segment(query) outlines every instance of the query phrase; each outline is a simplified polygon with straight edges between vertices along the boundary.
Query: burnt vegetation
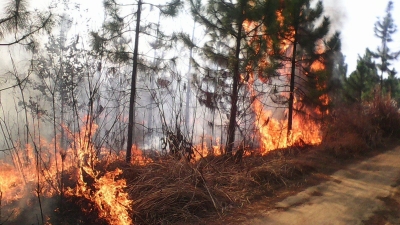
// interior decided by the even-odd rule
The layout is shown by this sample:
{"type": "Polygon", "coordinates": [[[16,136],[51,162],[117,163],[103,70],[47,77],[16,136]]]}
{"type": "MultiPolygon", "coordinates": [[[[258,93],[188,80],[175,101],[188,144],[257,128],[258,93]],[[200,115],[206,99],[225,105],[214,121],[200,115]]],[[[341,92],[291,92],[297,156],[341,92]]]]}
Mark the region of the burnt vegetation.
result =
{"type": "Polygon", "coordinates": [[[376,52],[366,49],[364,56],[359,56],[356,70],[347,75],[347,67],[341,50],[340,33],[332,30],[330,18],[324,12],[322,1],[313,4],[307,0],[226,1],[174,0],[159,4],[138,0],[131,4],[114,0],[104,0],[105,18],[99,31],[89,31],[90,40],[83,40],[85,35],[69,33],[72,24],[71,10],[81,10],[79,4],[62,3],[65,12],[55,19],[52,14],[30,9],[26,0],[9,0],[0,16],[0,54],[3,46],[24,47],[30,58],[26,66],[19,66],[10,50],[10,70],[0,72],[0,100],[5,93],[7,104],[0,104],[0,131],[3,143],[0,150],[0,225],[14,224],[217,224],[226,222],[230,216],[253,203],[263,201],[270,203],[290,192],[296,191],[322,180],[323,174],[330,173],[356,160],[376,154],[399,142],[400,128],[399,98],[400,86],[392,63],[400,53],[388,51],[391,36],[396,30],[391,14],[393,3],[389,1],[385,17],[376,23],[375,34],[383,42],[376,52]],[[183,11],[189,12],[194,25],[192,35],[167,29],[164,23],[171,22],[183,11]],[[157,14],[157,20],[141,19],[141,15],[157,14]],[[46,37],[47,43],[40,45],[40,37],[46,37]],[[204,29],[205,33],[195,31],[196,27],[204,29]]]}

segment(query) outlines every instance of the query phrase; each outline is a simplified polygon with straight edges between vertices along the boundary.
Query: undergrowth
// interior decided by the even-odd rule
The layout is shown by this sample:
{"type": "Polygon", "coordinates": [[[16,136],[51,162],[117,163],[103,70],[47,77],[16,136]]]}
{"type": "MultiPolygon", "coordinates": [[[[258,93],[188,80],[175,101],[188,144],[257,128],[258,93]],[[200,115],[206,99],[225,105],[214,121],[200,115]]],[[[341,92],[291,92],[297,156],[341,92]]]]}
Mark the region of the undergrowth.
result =
{"type": "MultiPolygon", "coordinates": [[[[204,219],[210,217],[221,218],[233,210],[259,200],[265,196],[273,196],[277,191],[303,182],[306,177],[322,170],[328,164],[332,164],[363,155],[368,152],[383,145],[388,138],[395,137],[400,134],[400,117],[397,107],[391,101],[380,98],[376,98],[373,102],[366,104],[340,108],[330,113],[329,118],[325,120],[323,132],[323,142],[320,146],[294,147],[275,151],[263,156],[255,154],[244,158],[239,162],[224,156],[209,156],[194,162],[189,162],[171,157],[158,158],[145,165],[135,165],[117,161],[104,166],[103,170],[112,170],[117,167],[121,168],[124,172],[120,177],[127,180],[127,190],[132,201],[132,217],[135,224],[201,224],[204,219]]],[[[88,204],[81,201],[69,199],[70,204],[88,204]]],[[[85,211],[86,215],[96,213],[95,211],[85,211]]]]}

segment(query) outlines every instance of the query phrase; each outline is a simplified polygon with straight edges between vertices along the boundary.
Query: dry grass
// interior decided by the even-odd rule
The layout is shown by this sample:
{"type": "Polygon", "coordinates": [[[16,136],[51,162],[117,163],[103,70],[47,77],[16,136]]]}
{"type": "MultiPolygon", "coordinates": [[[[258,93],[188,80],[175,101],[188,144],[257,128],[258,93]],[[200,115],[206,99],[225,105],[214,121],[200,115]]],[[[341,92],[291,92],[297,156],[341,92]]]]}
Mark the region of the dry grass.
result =
{"type": "Polygon", "coordinates": [[[222,215],[234,208],[240,207],[258,199],[262,196],[271,195],[278,190],[303,181],[307,176],[319,171],[326,171],[326,164],[335,164],[335,159],[342,163],[344,159],[362,155],[383,144],[384,138],[399,132],[400,122],[400,117],[395,106],[389,101],[382,99],[376,99],[371,104],[354,106],[337,110],[332,114],[325,128],[324,143],[320,146],[307,149],[281,149],[278,154],[273,152],[265,157],[257,156],[245,157],[239,164],[222,156],[218,157],[209,157],[193,163],[166,158],[139,168],[130,168],[125,171],[125,176],[129,181],[129,193],[134,201],[133,205],[135,222],[141,224],[201,223],[202,219],[211,215],[222,215]]]}
{"type": "Polygon", "coordinates": [[[200,222],[203,218],[213,215],[219,214],[220,216],[230,209],[239,207],[259,197],[272,192],[276,188],[288,185],[291,181],[310,173],[314,169],[305,162],[293,159],[287,160],[274,157],[247,157],[241,163],[237,163],[220,155],[220,157],[209,157],[194,163],[167,158],[149,164],[145,166],[133,166],[125,170],[124,176],[128,181],[128,190],[133,201],[134,216],[135,224],[166,224],[188,222],[200,222]]]}
{"type": "Polygon", "coordinates": [[[111,164],[104,164],[102,170],[112,170],[117,167],[121,168],[124,172],[121,178],[127,179],[127,190],[133,202],[132,209],[132,217],[135,224],[205,224],[204,220],[209,217],[222,218],[227,214],[243,206],[259,200],[264,196],[273,196],[279,191],[304,182],[306,178],[313,174],[321,172],[333,172],[326,168],[330,165],[341,164],[348,159],[363,155],[384,142],[384,138],[399,133],[400,123],[400,117],[395,106],[381,99],[377,99],[368,106],[354,106],[337,110],[331,113],[331,118],[327,120],[324,132],[324,141],[322,145],[313,147],[284,149],[278,150],[265,156],[252,155],[244,158],[239,163],[224,156],[210,156],[195,162],[189,162],[168,157],[159,158],[145,165],[134,165],[121,162],[115,162],[111,164]]]}

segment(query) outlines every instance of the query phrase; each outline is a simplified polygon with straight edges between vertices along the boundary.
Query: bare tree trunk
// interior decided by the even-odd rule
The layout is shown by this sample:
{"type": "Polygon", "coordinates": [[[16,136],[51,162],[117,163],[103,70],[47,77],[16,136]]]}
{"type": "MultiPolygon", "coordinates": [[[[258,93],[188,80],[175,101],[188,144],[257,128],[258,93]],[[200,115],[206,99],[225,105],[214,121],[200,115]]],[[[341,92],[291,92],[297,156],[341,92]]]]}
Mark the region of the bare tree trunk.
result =
{"type": "Polygon", "coordinates": [[[289,95],[290,93],[288,104],[289,104],[288,109],[288,121],[287,136],[288,141],[291,135],[293,120],[293,114],[294,94],[295,78],[296,60],[297,40],[297,26],[295,26],[294,35],[293,48],[291,62],[291,69],[290,84],[290,88],[289,95]]]}
{"type": "MultiPolygon", "coordinates": [[[[66,125],[64,116],[65,102],[63,94],[64,96],[63,90],[61,93],[61,109],[60,114],[61,112],[60,119],[60,125],[66,125]]],[[[61,135],[60,140],[60,144],[61,150],[65,150],[66,149],[65,142],[65,133],[64,128],[65,127],[61,126],[61,130],[60,131],[61,135]]]]}
{"type": "MultiPolygon", "coordinates": [[[[231,105],[229,122],[228,129],[228,133],[226,149],[226,154],[228,155],[232,155],[232,154],[235,138],[236,123],[237,105],[239,88],[239,84],[240,74],[239,67],[240,61],[239,56],[241,48],[242,31],[243,27],[242,25],[243,23],[243,16],[242,13],[239,17],[238,22],[238,30],[236,39],[235,60],[234,69],[233,84],[231,96],[231,105]]],[[[241,13],[244,7],[243,3],[241,0],[240,6],[241,10],[240,9],[241,13]]]]}
{"type": "MultiPolygon", "coordinates": [[[[187,78],[186,97],[185,116],[185,125],[188,136],[189,135],[190,115],[190,106],[191,88],[191,79],[192,81],[191,72],[192,63],[193,51],[193,47],[191,47],[190,50],[190,55],[188,69],[187,78]]],[[[196,21],[195,19],[193,25],[191,41],[193,42],[194,41],[194,37],[196,21]]]]}
{"type": "Polygon", "coordinates": [[[140,25],[141,9],[142,1],[140,0],[138,2],[137,20],[136,23],[135,38],[135,42],[133,60],[132,76],[131,83],[131,91],[130,96],[129,113],[128,134],[127,143],[126,162],[130,163],[131,159],[131,150],[133,143],[135,124],[135,109],[136,87],[137,72],[138,56],[138,50],[140,25]]]}
{"type": "MultiPolygon", "coordinates": [[[[380,78],[380,86],[381,96],[383,96],[383,76],[384,70],[387,71],[386,63],[381,57],[382,67],[380,78]]],[[[386,55],[387,54],[386,49],[386,41],[383,40],[382,42],[383,54],[384,55],[386,55]]]]}

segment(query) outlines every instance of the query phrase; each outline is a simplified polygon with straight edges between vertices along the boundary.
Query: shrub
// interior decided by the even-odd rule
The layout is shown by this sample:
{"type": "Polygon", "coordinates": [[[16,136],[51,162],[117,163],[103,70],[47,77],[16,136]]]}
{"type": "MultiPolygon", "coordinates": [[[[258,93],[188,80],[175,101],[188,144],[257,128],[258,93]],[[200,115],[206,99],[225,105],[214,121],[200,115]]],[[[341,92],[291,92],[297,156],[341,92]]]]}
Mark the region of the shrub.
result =
{"type": "Polygon", "coordinates": [[[377,96],[371,103],[367,105],[367,113],[371,120],[372,125],[378,127],[382,132],[385,137],[391,136],[392,135],[396,135],[400,134],[400,115],[398,107],[396,102],[390,99],[377,96]]]}
{"type": "Polygon", "coordinates": [[[362,105],[356,104],[349,107],[341,107],[332,112],[331,116],[325,124],[326,124],[324,131],[324,141],[323,141],[325,148],[338,156],[344,156],[353,155],[358,153],[369,147],[374,147],[380,144],[382,140],[382,135],[380,129],[372,124],[370,116],[366,111],[362,105]]]}

